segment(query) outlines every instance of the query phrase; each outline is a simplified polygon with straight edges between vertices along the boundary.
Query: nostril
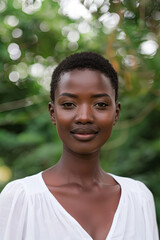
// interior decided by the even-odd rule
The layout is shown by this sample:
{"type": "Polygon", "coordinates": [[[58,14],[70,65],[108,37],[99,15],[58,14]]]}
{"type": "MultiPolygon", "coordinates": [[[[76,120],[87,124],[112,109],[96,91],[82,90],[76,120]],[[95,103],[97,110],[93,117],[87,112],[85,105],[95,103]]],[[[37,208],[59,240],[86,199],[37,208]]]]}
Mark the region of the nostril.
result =
{"type": "Polygon", "coordinates": [[[92,124],[92,121],[83,121],[85,120],[76,122],[76,124],[77,124],[81,125],[92,124]]]}
{"type": "Polygon", "coordinates": [[[76,117],[76,121],[77,123],[81,123],[84,124],[93,122],[93,117],[90,115],[77,115],[76,117]]]}

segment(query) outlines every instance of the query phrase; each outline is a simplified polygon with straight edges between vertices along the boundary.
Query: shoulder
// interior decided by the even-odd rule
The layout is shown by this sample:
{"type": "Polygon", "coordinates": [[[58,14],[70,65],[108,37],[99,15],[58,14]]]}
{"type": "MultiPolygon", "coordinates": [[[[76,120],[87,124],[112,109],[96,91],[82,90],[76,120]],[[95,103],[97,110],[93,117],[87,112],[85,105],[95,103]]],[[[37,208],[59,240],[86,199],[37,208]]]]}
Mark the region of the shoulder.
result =
{"type": "Polygon", "coordinates": [[[129,194],[136,195],[138,198],[138,196],[145,200],[149,200],[153,201],[153,197],[152,193],[146,185],[142,182],[131,178],[118,176],[114,175],[112,175],[115,179],[121,186],[122,190],[124,189],[128,194],[131,193],[129,194]]]}
{"type": "Polygon", "coordinates": [[[35,175],[16,180],[9,183],[6,186],[2,191],[0,195],[0,223],[3,218],[3,229],[5,229],[5,224],[13,224],[15,220],[17,223],[18,219],[19,221],[23,222],[27,213],[28,209],[32,208],[32,212],[33,210],[34,203],[35,203],[37,198],[39,198],[39,193],[43,192],[43,188],[41,187],[41,183],[39,182],[40,178],[39,174],[35,175]]]}
{"type": "Polygon", "coordinates": [[[14,235],[14,239],[22,239],[23,232],[26,220],[29,212],[34,212],[34,210],[33,203],[35,198],[32,195],[41,189],[40,183],[38,188],[37,189],[39,176],[38,174],[32,176],[16,180],[9,183],[6,186],[2,191],[0,195],[0,239],[12,239],[14,235]],[[16,232],[15,229],[19,229],[16,232]]]}
{"type": "Polygon", "coordinates": [[[5,187],[2,191],[0,195],[0,203],[4,201],[5,203],[6,199],[8,201],[12,201],[14,196],[14,198],[16,198],[20,196],[22,200],[23,196],[24,198],[25,192],[24,187],[21,181],[20,180],[16,180],[14,181],[13,181],[7,184],[5,187]]]}
{"type": "Polygon", "coordinates": [[[28,195],[32,195],[31,194],[41,190],[40,184],[38,184],[39,180],[39,174],[37,174],[35,175],[29,176],[21,179],[15,180],[7,184],[3,190],[2,191],[0,195],[0,201],[11,198],[12,200],[14,196],[14,200],[15,199],[19,197],[21,199],[28,196],[28,195]]]}
{"type": "Polygon", "coordinates": [[[148,236],[148,238],[146,239],[158,240],[158,231],[156,219],[156,214],[154,200],[153,196],[151,192],[146,185],[142,182],[131,178],[116,176],[117,175],[112,175],[113,178],[120,184],[122,192],[121,205],[123,210],[121,213],[125,216],[127,216],[127,224],[131,219],[131,223],[132,228],[134,223],[134,225],[138,235],[138,228],[140,233],[144,231],[144,236],[148,236]]]}

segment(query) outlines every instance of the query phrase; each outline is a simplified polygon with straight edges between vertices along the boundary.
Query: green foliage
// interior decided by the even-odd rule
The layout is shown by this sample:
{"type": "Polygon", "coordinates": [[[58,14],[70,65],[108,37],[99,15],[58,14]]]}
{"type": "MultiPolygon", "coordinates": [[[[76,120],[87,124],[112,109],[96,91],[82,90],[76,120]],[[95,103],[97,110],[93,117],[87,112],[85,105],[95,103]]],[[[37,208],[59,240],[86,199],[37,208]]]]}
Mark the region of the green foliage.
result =
{"type": "Polygon", "coordinates": [[[122,107],[120,119],[112,134],[111,138],[102,149],[101,158],[101,164],[106,171],[141,180],[150,188],[154,195],[156,204],[158,221],[160,224],[160,126],[159,122],[160,116],[160,74],[159,67],[160,51],[158,47],[160,43],[160,4],[159,0],[135,1],[126,0],[120,1],[101,1],[90,4],[85,1],[81,1],[81,5],[86,9],[87,16],[71,16],[62,5],[63,1],[33,1],[1,0],[0,5],[0,128],[0,174],[2,169],[5,177],[0,179],[0,189],[10,180],[39,172],[49,167],[57,162],[61,154],[62,146],[55,129],[50,121],[48,111],[49,91],[49,84],[52,72],[58,62],[71,53],[82,51],[94,51],[107,57],[118,72],[120,83],[119,97],[122,107]],[[9,179],[11,170],[13,176],[9,179]]]}

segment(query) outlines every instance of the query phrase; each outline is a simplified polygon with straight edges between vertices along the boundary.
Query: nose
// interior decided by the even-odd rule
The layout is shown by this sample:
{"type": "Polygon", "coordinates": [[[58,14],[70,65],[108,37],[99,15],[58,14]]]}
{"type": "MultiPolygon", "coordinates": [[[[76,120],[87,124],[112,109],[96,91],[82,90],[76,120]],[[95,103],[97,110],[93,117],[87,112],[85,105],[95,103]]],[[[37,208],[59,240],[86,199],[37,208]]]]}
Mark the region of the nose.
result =
{"type": "Polygon", "coordinates": [[[75,119],[76,123],[86,124],[87,123],[92,123],[93,121],[93,115],[92,111],[91,106],[89,106],[85,104],[81,106],[79,106],[79,109],[78,107],[76,117],[75,119]]]}

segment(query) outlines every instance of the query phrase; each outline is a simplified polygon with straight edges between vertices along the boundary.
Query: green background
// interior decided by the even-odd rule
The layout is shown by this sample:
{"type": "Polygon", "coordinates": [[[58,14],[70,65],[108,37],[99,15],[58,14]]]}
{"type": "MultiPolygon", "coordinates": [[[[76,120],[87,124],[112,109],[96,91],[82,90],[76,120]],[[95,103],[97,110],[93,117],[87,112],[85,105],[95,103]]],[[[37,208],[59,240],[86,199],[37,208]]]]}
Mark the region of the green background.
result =
{"type": "Polygon", "coordinates": [[[42,1],[0,0],[0,128],[0,189],[4,188],[8,181],[36,173],[45,169],[57,162],[61,154],[62,145],[57,135],[55,127],[51,124],[48,112],[49,86],[52,72],[57,64],[68,55],[75,52],[86,51],[93,51],[99,53],[108,58],[118,72],[120,85],[119,97],[122,107],[120,119],[110,139],[103,148],[101,154],[101,165],[107,171],[119,175],[126,176],[143,181],[153,192],[155,199],[158,222],[160,224],[160,78],[160,52],[159,48],[160,40],[160,0],[135,1],[125,0],[121,1],[117,0],[111,1],[106,0],[70,1],[65,5],[65,1],[42,1]]]}

